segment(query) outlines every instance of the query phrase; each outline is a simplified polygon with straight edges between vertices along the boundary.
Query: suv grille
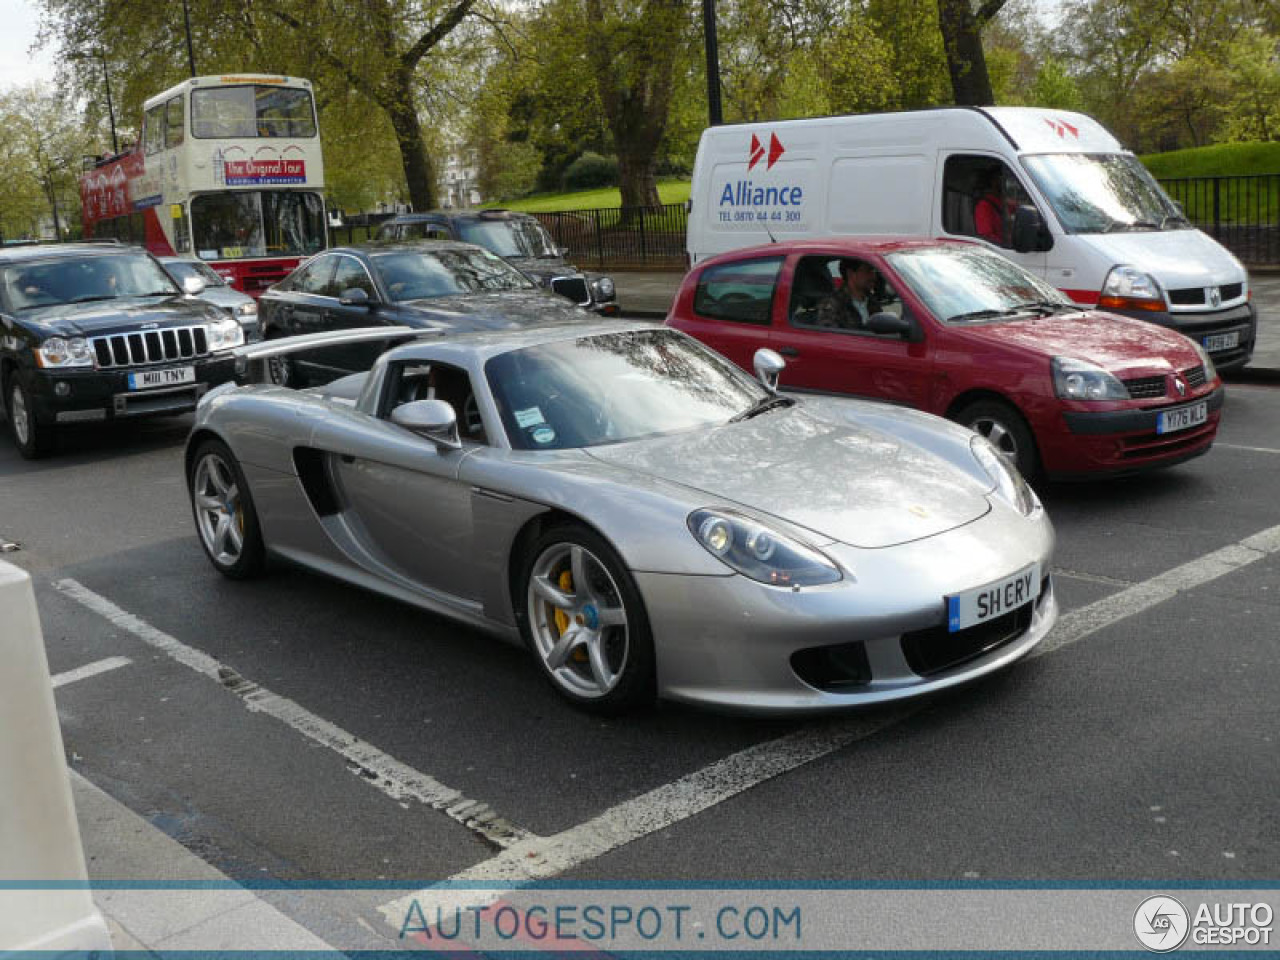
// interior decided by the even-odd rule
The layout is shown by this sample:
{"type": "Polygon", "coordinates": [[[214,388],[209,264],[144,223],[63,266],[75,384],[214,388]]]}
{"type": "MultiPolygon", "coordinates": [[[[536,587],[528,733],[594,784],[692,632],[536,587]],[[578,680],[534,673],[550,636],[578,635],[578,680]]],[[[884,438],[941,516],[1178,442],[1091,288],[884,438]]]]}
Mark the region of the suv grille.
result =
{"type": "Polygon", "coordinates": [[[99,368],[109,368],[163,363],[198,357],[209,353],[206,329],[203,325],[111,335],[91,338],[90,342],[99,368]]]}
{"type": "Polygon", "coordinates": [[[1163,397],[1166,392],[1166,378],[1162,375],[1123,380],[1123,384],[1127,389],[1131,398],[1136,399],[1143,399],[1163,397]]]}
{"type": "Polygon", "coordinates": [[[552,279],[551,284],[553,291],[572,300],[581,305],[590,303],[590,296],[585,277],[579,276],[571,276],[569,277],[556,277],[552,279]]]}

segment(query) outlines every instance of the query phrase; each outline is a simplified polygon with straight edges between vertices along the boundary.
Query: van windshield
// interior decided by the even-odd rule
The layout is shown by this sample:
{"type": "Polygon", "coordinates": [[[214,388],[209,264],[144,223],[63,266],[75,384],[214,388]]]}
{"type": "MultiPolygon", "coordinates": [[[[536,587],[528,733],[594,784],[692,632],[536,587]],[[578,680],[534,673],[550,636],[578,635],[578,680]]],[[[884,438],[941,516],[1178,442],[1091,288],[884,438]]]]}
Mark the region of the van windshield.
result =
{"type": "Polygon", "coordinates": [[[1022,161],[1038,187],[1050,204],[1066,232],[1072,234],[1185,229],[1192,227],[1135,156],[1123,154],[1049,154],[1025,156],[1022,161]]]}

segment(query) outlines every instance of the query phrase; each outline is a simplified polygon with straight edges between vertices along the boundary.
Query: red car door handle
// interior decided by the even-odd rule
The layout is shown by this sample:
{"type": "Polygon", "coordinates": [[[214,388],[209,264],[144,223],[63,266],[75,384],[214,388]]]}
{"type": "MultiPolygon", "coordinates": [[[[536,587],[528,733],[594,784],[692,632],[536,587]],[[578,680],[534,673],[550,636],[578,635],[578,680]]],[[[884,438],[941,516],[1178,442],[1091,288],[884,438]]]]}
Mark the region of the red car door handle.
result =
{"type": "Polygon", "coordinates": [[[778,353],[784,356],[791,357],[797,357],[801,354],[797,347],[783,346],[778,349],[778,353]]]}

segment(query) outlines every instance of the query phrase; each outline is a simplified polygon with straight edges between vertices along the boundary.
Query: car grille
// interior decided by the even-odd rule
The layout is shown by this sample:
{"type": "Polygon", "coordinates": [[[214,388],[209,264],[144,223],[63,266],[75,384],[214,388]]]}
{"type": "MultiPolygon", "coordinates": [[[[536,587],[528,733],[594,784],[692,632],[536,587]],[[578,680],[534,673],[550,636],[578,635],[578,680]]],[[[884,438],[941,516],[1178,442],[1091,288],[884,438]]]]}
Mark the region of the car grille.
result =
{"type": "Polygon", "coordinates": [[[960,631],[950,632],[944,622],[935,627],[904,633],[901,637],[901,647],[910,670],[923,677],[945,671],[987,653],[1020,637],[1030,628],[1038,601],[1047,594],[1050,585],[1048,576],[1042,578],[1039,597],[1002,616],[960,631]]]}
{"type": "Polygon", "coordinates": [[[1243,283],[1235,283],[1221,286],[1220,289],[1221,297],[1224,302],[1232,300],[1241,296],[1243,292],[1243,283]]]}
{"type": "Polygon", "coordinates": [[[1163,397],[1166,392],[1166,379],[1163,375],[1122,380],[1131,398],[1136,399],[1145,399],[1163,397]]]}
{"type": "Polygon", "coordinates": [[[581,305],[590,303],[590,295],[585,277],[578,276],[574,277],[556,277],[551,280],[551,286],[554,292],[566,297],[581,305]]]}
{"type": "Polygon", "coordinates": [[[99,369],[157,364],[195,358],[209,353],[206,329],[203,325],[111,335],[91,338],[90,341],[99,369]]]}
{"type": "MultiPolygon", "coordinates": [[[[1197,287],[1168,290],[1170,304],[1184,306],[1204,305],[1206,301],[1206,288],[1197,287]]],[[[1233,283],[1219,286],[1220,302],[1225,303],[1239,298],[1243,292],[1243,283],[1233,283]]]]}
{"type": "Polygon", "coordinates": [[[1182,377],[1190,388],[1197,388],[1204,385],[1206,381],[1206,372],[1203,365],[1196,365],[1198,366],[1182,371],[1182,377]]]}

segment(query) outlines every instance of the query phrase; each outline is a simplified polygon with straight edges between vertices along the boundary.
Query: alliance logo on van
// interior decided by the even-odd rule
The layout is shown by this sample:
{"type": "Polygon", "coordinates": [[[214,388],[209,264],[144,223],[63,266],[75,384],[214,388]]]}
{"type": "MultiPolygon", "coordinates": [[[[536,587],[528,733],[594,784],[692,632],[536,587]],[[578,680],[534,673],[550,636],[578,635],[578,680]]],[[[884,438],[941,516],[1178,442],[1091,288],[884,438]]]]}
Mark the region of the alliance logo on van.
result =
{"type": "MultiPolygon", "coordinates": [[[[748,171],[752,170],[765,156],[765,150],[757,135],[752,133],[749,155],[748,171]]],[[[771,170],[773,166],[786,150],[775,134],[771,133],[766,170],[771,170]]]]}

